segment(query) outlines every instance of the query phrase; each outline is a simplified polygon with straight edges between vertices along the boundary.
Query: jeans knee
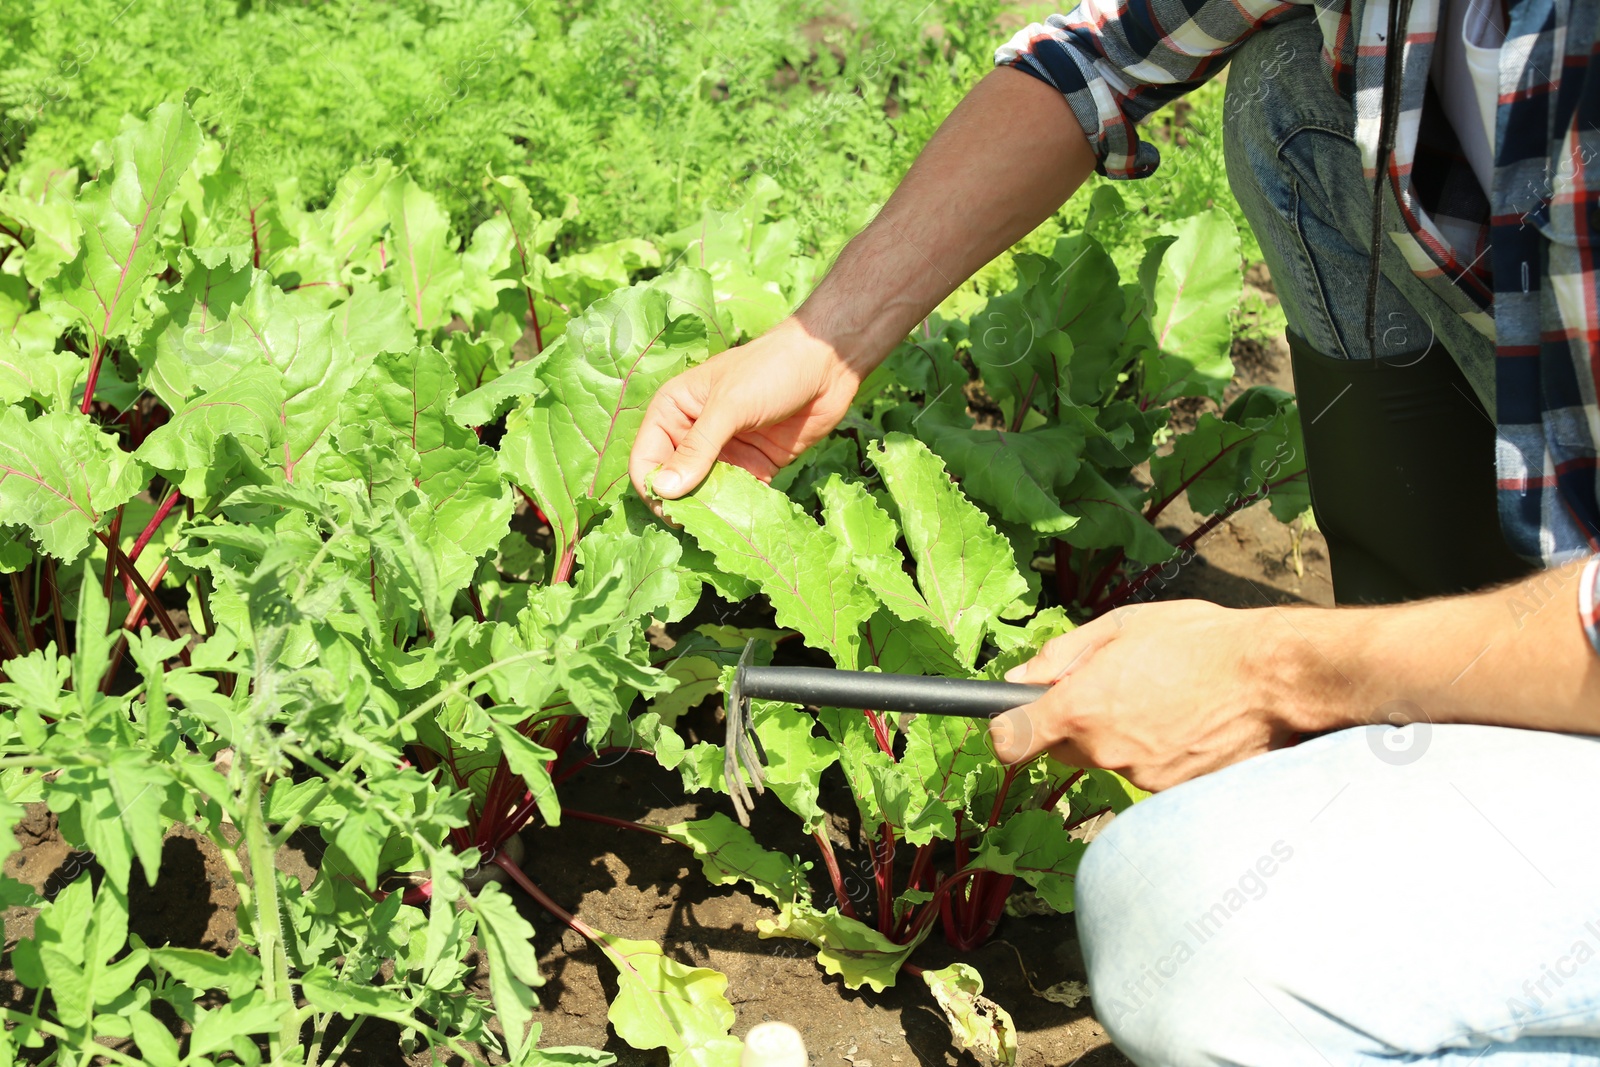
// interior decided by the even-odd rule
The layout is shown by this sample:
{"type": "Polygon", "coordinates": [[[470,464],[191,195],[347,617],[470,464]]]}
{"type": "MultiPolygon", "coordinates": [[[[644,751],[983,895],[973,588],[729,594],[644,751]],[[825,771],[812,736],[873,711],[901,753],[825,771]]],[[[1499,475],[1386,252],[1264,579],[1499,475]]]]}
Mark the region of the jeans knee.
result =
{"type": "Polygon", "coordinates": [[[1288,843],[1242,838],[1227,829],[1233,794],[1202,781],[1147,799],[1117,817],[1087,851],[1077,874],[1078,925],[1096,1017],[1134,1063],[1182,1067],[1234,1061],[1239,1025],[1265,1008],[1245,979],[1271,990],[1277,983],[1280,958],[1273,925],[1264,910],[1277,870],[1294,858],[1288,843]]]}

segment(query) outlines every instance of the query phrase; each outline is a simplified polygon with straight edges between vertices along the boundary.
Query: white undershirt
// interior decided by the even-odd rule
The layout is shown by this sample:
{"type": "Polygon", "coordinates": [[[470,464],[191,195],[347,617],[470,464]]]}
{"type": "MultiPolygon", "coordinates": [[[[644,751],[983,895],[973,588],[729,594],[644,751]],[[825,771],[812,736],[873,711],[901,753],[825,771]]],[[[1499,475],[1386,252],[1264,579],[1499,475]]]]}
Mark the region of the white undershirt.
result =
{"type": "Polygon", "coordinates": [[[1444,110],[1455,131],[1471,169],[1486,194],[1491,190],[1499,90],[1499,54],[1505,35],[1499,0],[1442,0],[1442,15],[1432,74],[1444,110]]]}

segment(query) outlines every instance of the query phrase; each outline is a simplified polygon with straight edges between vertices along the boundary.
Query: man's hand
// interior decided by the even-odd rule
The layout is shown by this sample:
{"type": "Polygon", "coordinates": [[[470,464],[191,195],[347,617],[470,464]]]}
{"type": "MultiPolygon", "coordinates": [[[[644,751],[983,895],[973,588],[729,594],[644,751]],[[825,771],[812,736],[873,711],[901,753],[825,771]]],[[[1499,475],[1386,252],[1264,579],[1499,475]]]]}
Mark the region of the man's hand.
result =
{"type": "Polygon", "coordinates": [[[650,405],[631,454],[629,474],[636,489],[650,501],[645,481],[655,471],[654,496],[671,500],[692,491],[720,457],[766,480],[832,429],[844,415],[861,381],[960,283],[1049,217],[1093,171],[1096,156],[1060,92],[1020,71],[1001,68],[988,74],[952,112],[872,223],[852,240],[794,316],[751,343],[722,353],[666,383],[650,405]],[[1027,152],[994,151],[996,130],[1027,130],[1027,152]]]}
{"type": "Polygon", "coordinates": [[[1011,765],[1046,751],[1070,766],[1113,768],[1143,789],[1160,790],[1288,743],[1298,732],[1324,728],[1317,695],[1281,648],[1287,628],[1271,611],[1226,609],[1196,600],[1124,607],[1045,644],[1033,659],[1007,673],[1007,681],[1054,685],[1045,697],[996,718],[990,726],[997,757],[1011,765]]]}
{"type": "Polygon", "coordinates": [[[765,481],[823,437],[844,417],[863,377],[829,345],[813,336],[792,317],[748,344],[724,352],[668,381],[656,394],[648,408],[631,453],[629,471],[634,486],[643,498],[677,499],[698,486],[718,458],[744,468],[765,481]],[[656,468],[652,494],[645,481],[656,468]]]}
{"type": "Polygon", "coordinates": [[[1361,725],[1386,728],[1411,722],[1484,724],[1600,735],[1600,664],[1578,624],[1581,564],[1546,571],[1523,583],[1460,596],[1383,607],[1227,609],[1192,600],[1124,607],[1046,644],[1035,658],[1008,673],[1008,680],[1054,686],[1042,699],[994,719],[990,730],[998,757],[1010,765],[1047,751],[1068,765],[1116,769],[1144,789],[1163,789],[1291,742],[1296,734],[1361,725]]]}

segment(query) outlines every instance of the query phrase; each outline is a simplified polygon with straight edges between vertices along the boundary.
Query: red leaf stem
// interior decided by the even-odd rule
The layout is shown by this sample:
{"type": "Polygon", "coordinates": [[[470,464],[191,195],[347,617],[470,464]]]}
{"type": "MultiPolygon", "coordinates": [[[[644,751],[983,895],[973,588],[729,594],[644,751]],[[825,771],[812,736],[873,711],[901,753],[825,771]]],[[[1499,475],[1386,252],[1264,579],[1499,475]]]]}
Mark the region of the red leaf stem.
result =
{"type": "Polygon", "coordinates": [[[143,550],[170,514],[174,507],[182,497],[181,492],[174,488],[162,502],[151,519],[137,537],[128,555],[129,561],[136,561],[143,550]]]}
{"type": "Polygon", "coordinates": [[[541,906],[572,929],[592,941],[599,941],[599,933],[564,909],[532,882],[519,866],[512,862],[501,853],[496,855],[492,861],[506,871],[513,881],[526,892],[541,906]]]}
{"type": "Polygon", "coordinates": [[[892,825],[886,822],[880,827],[880,838],[872,854],[878,898],[878,924],[880,932],[887,936],[891,935],[896,924],[893,912],[893,863],[896,843],[892,825]]]}
{"type": "Polygon", "coordinates": [[[852,919],[858,919],[853,903],[845,889],[840,868],[830,840],[827,836],[825,830],[818,830],[811,835],[817,843],[827,869],[841,913],[852,919]]]}
{"type": "Polygon", "coordinates": [[[665,839],[671,839],[669,834],[663,829],[651,825],[563,807],[561,811],[563,816],[617,828],[633,830],[650,834],[665,839]]]}

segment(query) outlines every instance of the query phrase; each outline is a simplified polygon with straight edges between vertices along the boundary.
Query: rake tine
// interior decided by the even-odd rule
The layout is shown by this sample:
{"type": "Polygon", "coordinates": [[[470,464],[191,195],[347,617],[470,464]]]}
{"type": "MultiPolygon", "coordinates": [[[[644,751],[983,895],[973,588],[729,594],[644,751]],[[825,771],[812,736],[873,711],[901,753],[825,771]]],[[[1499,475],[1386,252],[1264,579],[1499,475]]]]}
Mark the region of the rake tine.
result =
{"type": "Polygon", "coordinates": [[[764,779],[763,766],[764,756],[752,742],[754,738],[753,728],[746,723],[746,731],[739,736],[738,743],[740,757],[750,778],[757,795],[764,794],[764,779]]]}
{"type": "Polygon", "coordinates": [[[745,786],[741,774],[740,741],[744,736],[744,722],[745,712],[736,683],[729,695],[726,711],[726,727],[727,733],[724,746],[724,768],[726,788],[741,826],[749,827],[749,812],[753,807],[753,800],[745,786]]]}

